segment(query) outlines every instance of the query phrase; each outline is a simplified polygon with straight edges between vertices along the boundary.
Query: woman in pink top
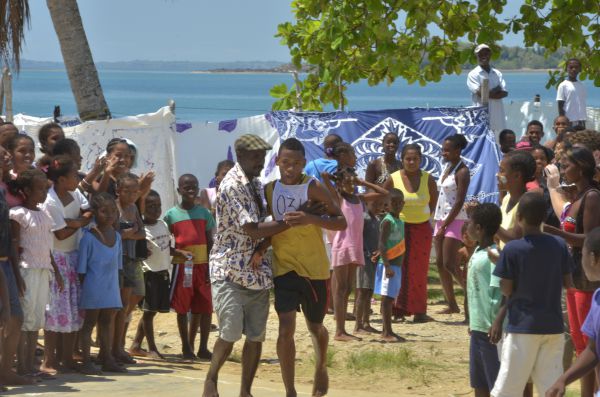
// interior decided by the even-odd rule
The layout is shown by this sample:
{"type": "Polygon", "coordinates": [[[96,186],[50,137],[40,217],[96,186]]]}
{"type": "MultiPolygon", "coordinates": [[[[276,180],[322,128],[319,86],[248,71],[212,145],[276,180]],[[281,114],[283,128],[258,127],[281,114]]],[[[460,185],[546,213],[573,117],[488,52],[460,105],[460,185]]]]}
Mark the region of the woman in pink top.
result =
{"type": "Polygon", "coordinates": [[[338,162],[338,172],[333,176],[326,173],[322,175],[323,181],[339,204],[348,226],[345,230],[336,232],[333,238],[331,262],[333,269],[332,289],[333,293],[334,313],[336,324],[335,340],[342,341],[359,340],[361,339],[346,332],[345,325],[349,294],[352,287],[355,283],[356,266],[364,266],[363,239],[363,228],[364,224],[363,211],[363,202],[376,200],[387,195],[388,191],[376,185],[357,178],[354,169],[356,158],[353,148],[349,143],[337,143],[334,149],[334,154],[338,162]],[[365,187],[377,193],[354,194],[356,185],[365,187]],[[335,189],[331,182],[332,177],[336,183],[335,189]]]}

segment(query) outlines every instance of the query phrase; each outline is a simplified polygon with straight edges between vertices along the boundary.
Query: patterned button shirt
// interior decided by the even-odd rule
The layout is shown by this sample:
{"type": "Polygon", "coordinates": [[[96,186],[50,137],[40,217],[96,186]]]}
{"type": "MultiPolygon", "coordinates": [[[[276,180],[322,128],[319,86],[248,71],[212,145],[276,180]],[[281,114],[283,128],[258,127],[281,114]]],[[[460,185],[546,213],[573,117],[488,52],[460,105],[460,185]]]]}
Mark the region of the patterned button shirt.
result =
{"type": "Polygon", "coordinates": [[[220,184],[216,200],[216,211],[217,227],[213,246],[210,255],[210,274],[211,282],[224,280],[238,284],[245,288],[256,290],[270,289],[272,285],[272,270],[266,255],[257,272],[248,264],[259,241],[251,239],[249,235],[244,232],[243,225],[251,223],[258,223],[263,219],[265,214],[262,206],[262,188],[260,182],[256,179],[250,182],[238,163],[230,170],[220,184]],[[260,207],[257,201],[261,202],[260,207]]]}

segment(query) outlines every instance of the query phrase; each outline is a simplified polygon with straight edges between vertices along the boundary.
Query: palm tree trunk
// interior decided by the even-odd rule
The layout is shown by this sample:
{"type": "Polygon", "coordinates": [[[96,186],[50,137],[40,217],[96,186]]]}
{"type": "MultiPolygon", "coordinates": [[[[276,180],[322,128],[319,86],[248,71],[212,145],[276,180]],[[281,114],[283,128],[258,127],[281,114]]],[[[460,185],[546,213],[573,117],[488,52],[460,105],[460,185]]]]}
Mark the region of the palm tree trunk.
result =
{"type": "Polygon", "coordinates": [[[89,120],[97,120],[110,118],[110,112],[101,87],[98,75],[84,29],[76,0],[47,0],[47,4],[59,41],[64,62],[78,110],[79,116],[82,121],[89,120]]]}

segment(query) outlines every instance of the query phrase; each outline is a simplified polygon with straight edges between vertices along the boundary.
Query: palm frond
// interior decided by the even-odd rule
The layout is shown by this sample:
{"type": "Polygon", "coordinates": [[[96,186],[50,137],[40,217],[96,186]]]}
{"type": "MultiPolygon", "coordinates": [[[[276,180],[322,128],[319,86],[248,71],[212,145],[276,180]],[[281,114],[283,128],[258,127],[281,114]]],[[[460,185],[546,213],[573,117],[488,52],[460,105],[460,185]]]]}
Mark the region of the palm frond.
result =
{"type": "Polygon", "coordinates": [[[14,64],[15,69],[19,71],[20,63],[20,54],[25,40],[24,35],[25,27],[29,28],[30,16],[30,12],[29,5],[27,0],[0,0],[0,56],[4,62],[14,64]]]}

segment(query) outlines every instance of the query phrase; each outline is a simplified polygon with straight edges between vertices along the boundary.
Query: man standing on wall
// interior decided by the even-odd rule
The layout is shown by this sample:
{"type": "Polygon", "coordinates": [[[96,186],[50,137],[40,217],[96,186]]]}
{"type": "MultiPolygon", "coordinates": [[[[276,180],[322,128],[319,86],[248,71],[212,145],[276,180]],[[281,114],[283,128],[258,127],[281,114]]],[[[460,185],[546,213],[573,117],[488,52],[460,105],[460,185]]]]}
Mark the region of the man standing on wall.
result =
{"type": "Polygon", "coordinates": [[[489,46],[485,44],[480,44],[474,50],[478,60],[478,66],[469,72],[467,80],[467,85],[472,94],[473,106],[486,106],[485,100],[487,95],[487,103],[489,110],[490,129],[497,135],[505,128],[506,120],[502,99],[508,96],[506,89],[506,85],[501,72],[490,65],[491,54],[491,50],[489,46]],[[484,81],[487,81],[487,86],[488,92],[483,91],[486,87],[484,81]]]}
{"type": "Polygon", "coordinates": [[[581,70],[581,64],[578,59],[572,58],[567,61],[566,67],[568,78],[560,83],[557,90],[557,99],[558,111],[560,116],[566,116],[570,121],[573,127],[578,126],[585,127],[587,115],[586,110],[586,91],[585,87],[577,78],[581,70]]]}

